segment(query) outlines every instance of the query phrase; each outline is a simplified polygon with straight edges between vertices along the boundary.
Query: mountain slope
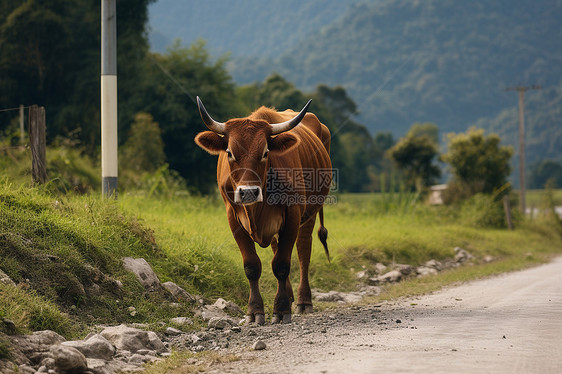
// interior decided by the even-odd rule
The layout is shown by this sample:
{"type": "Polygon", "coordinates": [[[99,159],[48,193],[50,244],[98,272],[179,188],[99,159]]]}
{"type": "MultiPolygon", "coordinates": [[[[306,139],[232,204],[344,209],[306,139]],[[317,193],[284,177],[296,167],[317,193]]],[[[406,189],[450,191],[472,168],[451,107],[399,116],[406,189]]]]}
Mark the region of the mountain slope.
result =
{"type": "Polygon", "coordinates": [[[150,41],[153,50],[162,51],[176,38],[180,38],[187,44],[192,44],[198,37],[207,40],[210,50],[215,54],[221,54],[232,51],[233,56],[237,56],[274,57],[294,46],[299,42],[339,17],[349,6],[361,0],[310,0],[305,2],[297,0],[275,0],[266,2],[259,0],[240,0],[236,1],[220,0],[159,0],[149,7],[150,21],[150,41]]]}

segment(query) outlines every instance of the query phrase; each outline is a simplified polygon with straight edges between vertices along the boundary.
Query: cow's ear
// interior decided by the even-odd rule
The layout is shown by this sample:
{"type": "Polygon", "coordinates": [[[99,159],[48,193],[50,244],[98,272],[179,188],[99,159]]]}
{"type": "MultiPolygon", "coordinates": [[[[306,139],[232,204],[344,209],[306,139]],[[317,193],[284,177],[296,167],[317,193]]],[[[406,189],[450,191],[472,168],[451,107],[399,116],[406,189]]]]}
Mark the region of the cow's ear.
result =
{"type": "Polygon", "coordinates": [[[269,150],[274,153],[281,154],[285,153],[292,149],[298,145],[300,141],[296,136],[292,134],[287,132],[288,133],[282,133],[274,137],[270,138],[269,146],[269,150]]]}
{"type": "Polygon", "coordinates": [[[219,154],[221,150],[222,151],[226,150],[227,145],[225,139],[214,132],[210,131],[200,132],[195,138],[195,141],[198,145],[209,153],[215,155],[219,154]]]}

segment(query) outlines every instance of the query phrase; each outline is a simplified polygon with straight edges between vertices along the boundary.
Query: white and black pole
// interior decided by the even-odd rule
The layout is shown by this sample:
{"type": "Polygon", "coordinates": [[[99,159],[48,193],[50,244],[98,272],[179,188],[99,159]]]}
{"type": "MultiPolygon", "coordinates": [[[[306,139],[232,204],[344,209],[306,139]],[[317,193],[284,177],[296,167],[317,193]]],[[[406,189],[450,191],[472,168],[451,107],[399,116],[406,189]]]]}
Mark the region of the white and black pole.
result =
{"type": "Polygon", "coordinates": [[[118,165],[118,142],[117,91],[117,69],[116,46],[116,5],[115,0],[101,0],[101,97],[101,151],[102,185],[102,194],[106,197],[117,197],[118,165]]]}

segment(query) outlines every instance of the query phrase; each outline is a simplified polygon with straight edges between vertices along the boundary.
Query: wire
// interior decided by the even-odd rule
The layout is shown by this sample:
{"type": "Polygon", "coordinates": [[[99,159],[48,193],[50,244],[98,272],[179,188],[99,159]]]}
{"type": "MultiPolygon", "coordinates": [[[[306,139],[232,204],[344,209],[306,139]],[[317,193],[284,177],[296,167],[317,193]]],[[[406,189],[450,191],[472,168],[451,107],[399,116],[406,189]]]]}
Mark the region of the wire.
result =
{"type": "MultiPolygon", "coordinates": [[[[0,109],[0,112],[4,112],[11,111],[20,110],[20,107],[15,107],[17,108],[12,108],[0,109]]],[[[31,106],[24,106],[23,109],[29,108],[31,106]]]]}
{"type": "Polygon", "coordinates": [[[191,94],[178,80],[173,77],[171,73],[162,66],[153,56],[149,54],[149,57],[161,71],[169,77],[189,98],[195,103],[196,103],[195,99],[194,98],[191,94]]]}

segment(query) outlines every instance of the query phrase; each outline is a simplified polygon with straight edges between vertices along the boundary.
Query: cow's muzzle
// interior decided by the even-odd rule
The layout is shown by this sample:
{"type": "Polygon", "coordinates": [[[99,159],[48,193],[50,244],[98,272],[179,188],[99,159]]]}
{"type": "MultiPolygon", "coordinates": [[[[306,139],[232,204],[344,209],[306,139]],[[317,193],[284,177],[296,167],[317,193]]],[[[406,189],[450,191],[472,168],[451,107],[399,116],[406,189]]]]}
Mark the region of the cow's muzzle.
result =
{"type": "Polygon", "coordinates": [[[234,194],[234,203],[239,204],[245,205],[263,201],[262,189],[258,186],[253,186],[243,185],[237,187],[234,194]]]}

